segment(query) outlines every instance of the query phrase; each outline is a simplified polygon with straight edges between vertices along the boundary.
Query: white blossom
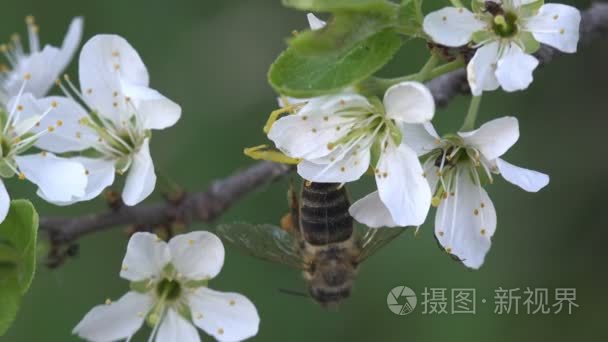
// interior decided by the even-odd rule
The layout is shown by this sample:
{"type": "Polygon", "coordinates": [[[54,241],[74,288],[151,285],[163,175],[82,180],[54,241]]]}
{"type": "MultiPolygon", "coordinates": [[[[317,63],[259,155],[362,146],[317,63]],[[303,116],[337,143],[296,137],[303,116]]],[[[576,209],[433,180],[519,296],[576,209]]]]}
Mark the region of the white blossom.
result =
{"type": "Polygon", "coordinates": [[[503,117],[483,124],[479,129],[469,132],[461,132],[456,135],[450,135],[440,138],[431,125],[409,125],[406,130],[418,137],[411,146],[421,155],[427,155],[423,166],[425,174],[434,193],[433,204],[438,206],[435,219],[435,236],[445,250],[458,258],[468,267],[477,269],[482,265],[491,245],[491,239],[495,231],[497,223],[495,208],[483,186],[488,183],[493,183],[493,174],[500,174],[507,181],[529,192],[537,192],[549,183],[549,177],[545,174],[512,165],[501,158],[519,138],[519,128],[517,119],[513,117],[503,117]]]}
{"type": "Polygon", "coordinates": [[[6,106],[9,99],[17,95],[25,80],[26,85],[24,91],[32,94],[37,98],[45,96],[59,76],[69,64],[80,43],[83,29],[83,19],[79,17],[72,20],[67,33],[60,48],[49,45],[41,46],[38,34],[39,30],[33,17],[29,16],[26,20],[28,32],[28,52],[24,47],[19,36],[14,34],[10,43],[1,45],[0,49],[6,58],[7,64],[2,64],[0,70],[0,107],[6,106]]]}
{"type": "Polygon", "coordinates": [[[580,13],[575,7],[559,4],[544,4],[543,0],[506,0],[499,2],[473,0],[474,13],[464,8],[447,7],[429,14],[425,17],[423,25],[425,32],[436,42],[445,46],[454,47],[465,45],[472,41],[477,50],[467,67],[467,77],[473,95],[480,95],[483,91],[494,90],[501,86],[506,92],[526,89],[533,80],[532,72],[538,65],[538,60],[532,55],[541,43],[551,46],[563,52],[570,53],[576,52],[579,35],[580,13]]]}
{"type": "Polygon", "coordinates": [[[88,200],[100,194],[102,190],[113,183],[115,171],[121,174],[128,172],[122,195],[125,204],[134,205],[145,199],[155,188],[156,176],[149,146],[152,130],[160,130],[174,125],[181,116],[181,107],[149,87],[148,71],[137,52],[121,37],[114,35],[97,35],[89,40],[82,49],[79,62],[80,92],[67,77],[66,84],[60,84],[67,97],[52,97],[40,100],[44,102],[53,101],[59,105],[47,115],[47,120],[53,121],[61,118],[65,126],[54,135],[39,140],[36,146],[58,153],[85,151],[93,149],[97,153],[92,157],[83,157],[77,158],[89,171],[89,180],[86,192],[78,201],[88,200]]]}
{"type": "MultiPolygon", "coordinates": [[[[383,102],[365,97],[348,91],[338,94],[314,98],[299,104],[297,114],[286,116],[275,122],[267,135],[283,153],[292,158],[301,159],[297,169],[300,176],[309,181],[327,183],[345,183],[357,180],[371,167],[374,171],[378,191],[375,196],[380,198],[390,213],[389,218],[397,225],[419,225],[425,220],[430,204],[431,194],[416,153],[406,143],[409,137],[402,134],[399,126],[404,123],[421,123],[429,121],[434,115],[435,104],[429,90],[418,82],[405,82],[396,85],[387,90],[383,102]]],[[[355,206],[362,209],[352,213],[355,219],[367,224],[368,211],[364,204],[360,203],[355,206]]]]}
{"type": "MultiPolygon", "coordinates": [[[[16,176],[22,180],[27,179],[38,186],[38,195],[50,202],[70,201],[84,195],[87,182],[86,170],[80,163],[67,159],[58,157],[51,153],[44,151],[37,153],[27,153],[38,140],[44,137],[52,135],[61,128],[63,122],[59,121],[50,123],[46,121],[43,127],[42,122],[57,105],[55,102],[50,102],[42,107],[30,93],[22,94],[26,84],[23,84],[18,94],[10,100],[7,106],[11,111],[7,112],[0,109],[0,120],[3,124],[0,128],[0,178],[10,178],[16,176]]],[[[4,221],[10,206],[10,197],[1,179],[0,181],[0,222],[4,221]]]]}
{"type": "Polygon", "coordinates": [[[139,330],[145,321],[152,327],[152,333],[147,341],[166,342],[195,342],[200,340],[196,326],[219,341],[239,341],[257,335],[260,319],[253,303],[241,294],[211,290],[207,286],[208,281],[218,275],[223,265],[225,252],[222,244],[218,237],[208,232],[201,231],[176,236],[166,243],[153,234],[147,233],[135,233],[130,240],[120,274],[122,278],[131,281],[132,290],[115,302],[107,300],[105,304],[97,306],[87,313],[74,329],[73,333],[87,340],[95,342],[105,342],[129,339],[139,330]]]}

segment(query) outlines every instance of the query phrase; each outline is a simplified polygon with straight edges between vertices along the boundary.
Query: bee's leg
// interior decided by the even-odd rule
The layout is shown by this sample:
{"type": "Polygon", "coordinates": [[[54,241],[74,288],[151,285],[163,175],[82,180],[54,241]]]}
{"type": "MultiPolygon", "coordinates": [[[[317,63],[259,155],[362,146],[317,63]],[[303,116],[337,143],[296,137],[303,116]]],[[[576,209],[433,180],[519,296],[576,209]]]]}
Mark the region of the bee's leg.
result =
{"type": "Polygon", "coordinates": [[[281,152],[277,150],[270,149],[267,145],[260,145],[255,147],[245,148],[244,150],[244,154],[249,157],[256,160],[264,160],[284,164],[294,165],[299,164],[300,160],[293,158],[287,156],[281,152]]]}
{"type": "Polygon", "coordinates": [[[287,193],[290,212],[284,215],[281,219],[281,227],[286,231],[292,234],[299,235],[299,207],[300,209],[299,201],[296,190],[293,185],[293,179],[290,183],[289,188],[287,193]]]}
{"type": "Polygon", "coordinates": [[[266,133],[267,134],[270,130],[272,126],[278,119],[280,115],[288,113],[295,113],[297,110],[303,106],[303,104],[301,103],[291,105],[285,100],[284,100],[287,105],[288,106],[272,111],[263,129],[264,133],[266,133]]]}

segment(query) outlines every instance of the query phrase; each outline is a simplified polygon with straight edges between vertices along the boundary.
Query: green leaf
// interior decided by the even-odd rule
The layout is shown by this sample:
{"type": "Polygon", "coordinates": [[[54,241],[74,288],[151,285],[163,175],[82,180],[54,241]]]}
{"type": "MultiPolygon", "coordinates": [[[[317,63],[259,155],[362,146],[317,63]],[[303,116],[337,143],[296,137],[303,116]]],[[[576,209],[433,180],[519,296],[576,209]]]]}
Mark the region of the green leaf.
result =
{"type": "Polygon", "coordinates": [[[339,91],[363,80],[370,76],[386,64],[401,47],[402,41],[396,33],[390,30],[384,30],[354,45],[349,49],[336,54],[317,56],[308,56],[297,53],[293,48],[289,48],[280,55],[270,68],[268,77],[271,85],[280,94],[297,97],[313,97],[339,91]]]}
{"type": "Polygon", "coordinates": [[[16,200],[11,202],[10,208],[7,216],[0,226],[0,335],[4,334],[14,319],[17,312],[22,295],[26,293],[30,286],[35,272],[38,222],[38,216],[32,204],[25,200],[16,200]]]}
{"type": "Polygon", "coordinates": [[[399,9],[398,24],[398,28],[399,32],[407,35],[414,36],[419,35],[422,31],[423,15],[421,7],[422,5],[422,0],[403,0],[401,4],[399,9]]]}
{"type": "Polygon", "coordinates": [[[396,17],[396,11],[389,13],[385,13],[373,12],[369,13],[345,12],[336,13],[333,18],[323,29],[317,30],[309,30],[300,33],[289,41],[289,45],[300,54],[309,55],[321,55],[331,53],[338,53],[350,48],[356,43],[366,39],[384,29],[395,25],[396,17]]]}
{"type": "Polygon", "coordinates": [[[325,12],[350,11],[358,11],[362,12],[377,11],[383,11],[394,6],[394,4],[384,0],[282,0],[283,5],[301,10],[325,12]]]}
{"type": "Polygon", "coordinates": [[[14,320],[18,311],[21,298],[21,293],[19,283],[14,271],[11,276],[4,276],[0,275],[0,336],[4,335],[14,320]]]}

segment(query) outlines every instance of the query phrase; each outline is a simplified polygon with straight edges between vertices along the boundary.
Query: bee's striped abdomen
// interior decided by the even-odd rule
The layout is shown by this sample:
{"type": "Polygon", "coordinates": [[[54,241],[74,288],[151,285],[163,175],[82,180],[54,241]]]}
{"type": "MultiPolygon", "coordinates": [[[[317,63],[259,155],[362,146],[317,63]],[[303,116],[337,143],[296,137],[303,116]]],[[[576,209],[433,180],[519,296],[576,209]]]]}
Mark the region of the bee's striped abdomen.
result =
{"type": "Polygon", "coordinates": [[[341,242],[350,238],[353,232],[353,220],[348,211],[350,206],[350,202],[345,188],[335,183],[307,183],[303,186],[301,198],[300,221],[300,229],[305,240],[312,245],[324,245],[341,242]]]}

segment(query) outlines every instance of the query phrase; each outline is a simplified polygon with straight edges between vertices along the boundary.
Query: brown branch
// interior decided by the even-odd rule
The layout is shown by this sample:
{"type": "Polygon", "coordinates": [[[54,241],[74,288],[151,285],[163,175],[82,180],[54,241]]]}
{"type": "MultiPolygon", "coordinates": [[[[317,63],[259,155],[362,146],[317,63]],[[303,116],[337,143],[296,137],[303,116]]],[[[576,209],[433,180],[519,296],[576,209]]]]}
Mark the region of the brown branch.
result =
{"type": "Polygon", "coordinates": [[[274,181],[291,171],[289,166],[268,162],[259,162],[244,170],[238,171],[226,178],[214,181],[205,191],[188,194],[178,202],[166,201],[153,204],[145,204],[129,207],[123,205],[114,210],[110,209],[106,212],[98,214],[90,214],[78,217],[43,217],[40,222],[40,229],[47,231],[52,242],[59,244],[70,242],[86,234],[122,225],[129,224],[146,227],[169,225],[176,220],[188,222],[195,220],[206,222],[213,220],[225,212],[228,208],[245,195],[252,192],[266,184],[274,181]]]}
{"type": "MultiPolygon", "coordinates": [[[[579,49],[588,45],[593,41],[602,37],[608,30],[608,3],[604,2],[595,2],[587,9],[581,12],[582,18],[580,26],[580,30],[579,49]]],[[[460,94],[466,95],[471,94],[466,77],[466,70],[461,69],[436,78],[426,84],[432,93],[438,106],[442,107],[446,105],[456,96],[460,94]]],[[[535,54],[541,64],[546,64],[552,61],[556,57],[562,54],[559,50],[546,45],[542,45],[540,50],[535,54]]]]}
{"type": "MultiPolygon", "coordinates": [[[[215,181],[205,191],[188,194],[179,202],[166,201],[153,204],[143,204],[131,207],[121,206],[116,209],[99,214],[90,214],[78,217],[46,217],[41,219],[40,229],[47,231],[53,244],[67,244],[84,235],[122,225],[135,225],[145,227],[169,225],[177,219],[188,223],[195,220],[206,222],[212,221],[225,212],[228,208],[247,194],[254,191],[262,186],[278,179],[290,172],[290,167],[269,162],[260,162],[242,171],[238,171],[229,177],[215,181]]],[[[584,46],[608,31],[608,3],[595,3],[582,13],[580,46],[584,46]]],[[[438,105],[445,105],[456,95],[469,93],[464,70],[458,70],[435,79],[427,83],[438,105]]],[[[561,53],[551,47],[543,46],[537,55],[543,64],[549,62],[561,53]]]]}

